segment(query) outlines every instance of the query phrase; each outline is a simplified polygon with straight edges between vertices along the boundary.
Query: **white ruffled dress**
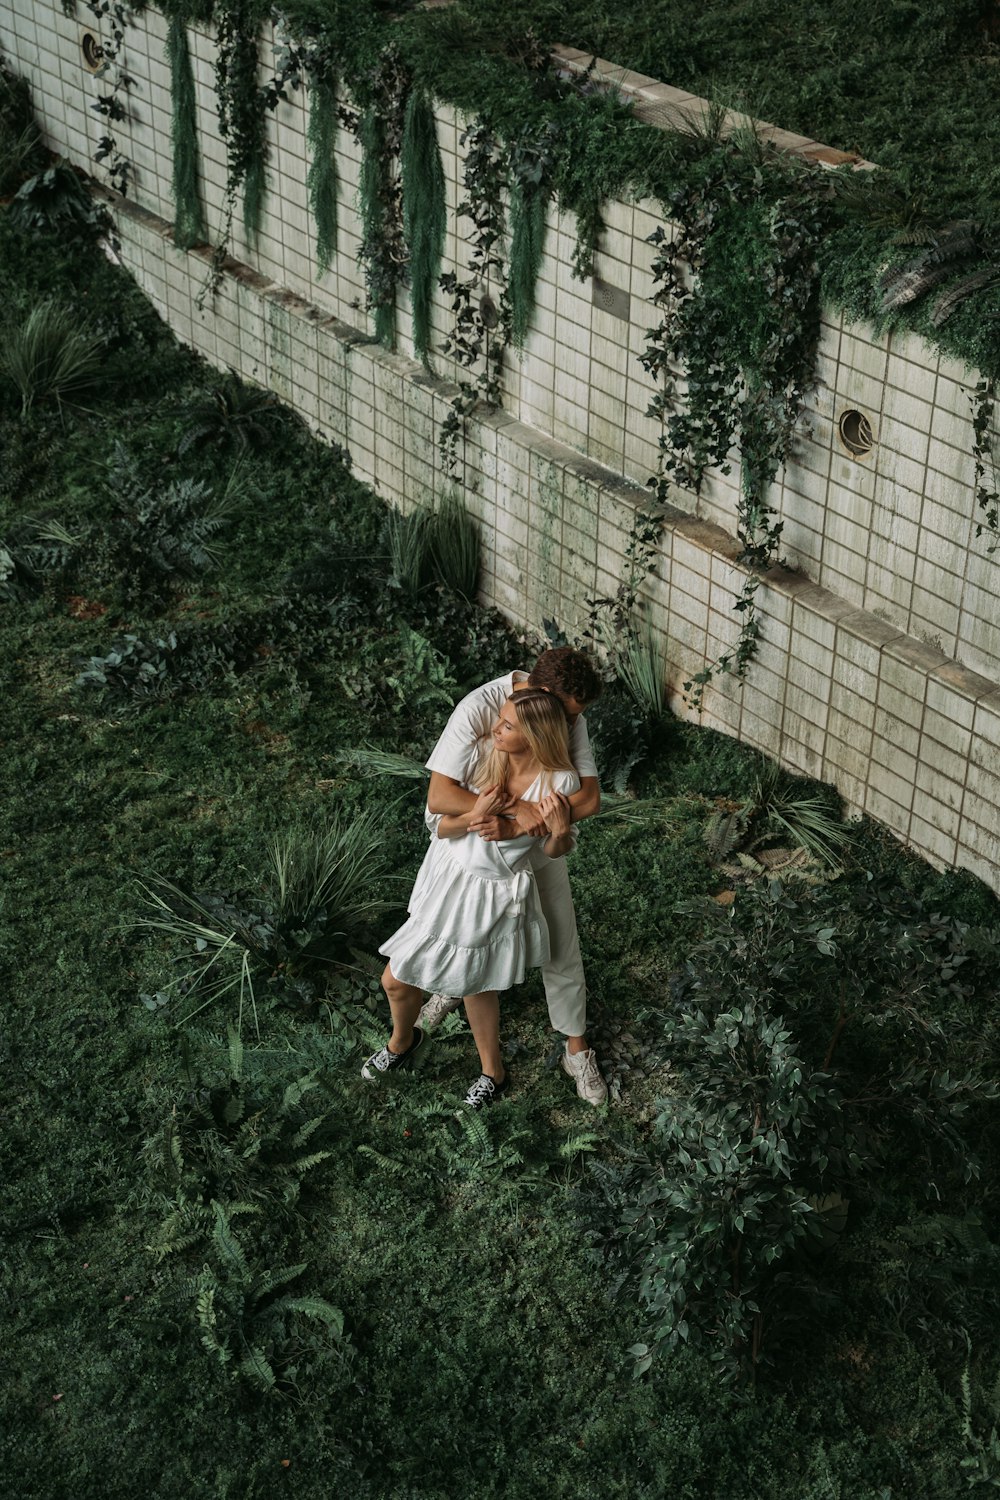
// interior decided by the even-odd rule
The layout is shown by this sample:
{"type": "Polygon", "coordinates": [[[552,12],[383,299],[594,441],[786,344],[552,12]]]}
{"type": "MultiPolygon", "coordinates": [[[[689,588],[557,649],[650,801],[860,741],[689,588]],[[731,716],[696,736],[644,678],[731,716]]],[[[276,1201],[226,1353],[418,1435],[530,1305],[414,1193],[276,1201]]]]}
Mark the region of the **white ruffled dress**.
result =
{"type": "MultiPolygon", "coordinates": [[[[473,833],[450,839],[436,837],[437,818],[427,813],[432,839],[408,901],[409,919],[380,948],[396,978],[423,990],[456,996],[506,989],[523,981],[526,969],[543,965],[549,958],[549,934],[536,889],[534,867],[547,859],[540,839],[526,836],[491,843],[473,833]]],[[[579,778],[573,771],[550,772],[550,789],[569,795],[579,789],[579,778]]],[[[523,795],[523,800],[539,801],[546,791],[539,776],[523,795]]]]}

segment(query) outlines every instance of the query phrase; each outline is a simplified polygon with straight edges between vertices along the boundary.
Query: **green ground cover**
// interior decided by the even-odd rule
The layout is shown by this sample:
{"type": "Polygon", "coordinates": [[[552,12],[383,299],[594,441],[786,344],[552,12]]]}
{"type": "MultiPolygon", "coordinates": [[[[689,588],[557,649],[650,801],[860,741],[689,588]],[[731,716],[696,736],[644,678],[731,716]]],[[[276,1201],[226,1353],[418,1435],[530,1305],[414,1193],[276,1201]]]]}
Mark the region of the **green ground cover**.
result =
{"type": "Polygon", "coordinates": [[[993,5],[979,0],[876,0],[861,13],[845,0],[675,0],[651,0],[640,7],[609,5],[606,0],[518,0],[498,7],[495,0],[467,0],[467,9],[486,16],[502,11],[505,26],[516,17],[548,39],[555,39],[769,121],[840,150],[856,152],[894,173],[901,184],[939,217],[971,217],[996,226],[1000,204],[996,96],[1000,38],[993,5]]]}
{"type": "MultiPolygon", "coordinates": [[[[996,1430],[996,1123],[980,1078],[995,1075],[996,900],[973,881],[935,874],[871,828],[856,830],[836,882],[768,884],[725,875],[718,858],[743,828],[727,825],[765,769],[760,757],[721,737],[667,721],[640,724],[648,749],[631,778],[643,808],[586,826],[572,871],[594,1004],[594,1040],[614,1067],[618,1099],[605,1115],[579,1105],[556,1063],[537,977],[505,1003],[504,1033],[516,1090],[485,1119],[462,1117],[456,1102],[476,1069],[463,1021],[447,1021],[415,1074],[373,1090],[358,1071],[383,1022],[371,956],[395,911],[341,925],[313,911],[305,933],[278,919],[267,851],[273,837],[375,820],[387,865],[358,891],[398,909],[422,853],[421,783],[352,768],[342,757],[363,745],[420,759],[462,688],[530,656],[535,645],[433,580],[414,590],[384,505],[353,479],[341,456],[264,397],[211,372],[175,343],[125,277],[85,241],[30,235],[2,216],[0,234],[6,298],[0,402],[0,754],[0,957],[3,965],[2,1232],[5,1375],[0,1450],[20,1494],[44,1500],[159,1494],[439,1499],[462,1495],[601,1497],[948,1497],[994,1486],[1000,1476],[996,1430]],[[847,1230],[783,1248],[786,1218],[752,1236],[750,1190],[703,1165],[749,1220],[727,1247],[774,1245],[774,1266],[746,1264],[760,1290],[759,1360],[721,1325],[711,1261],[689,1279],[665,1240],[682,1215],[655,1207],[681,1156],[658,1121],[703,1098],[706,1121],[718,1102],[693,1028],[741,996],[759,1014],[778,999],[814,1072],[843,1032],[833,1071],[853,1133],[821,1120],[829,1151],[869,1157],[878,1169],[799,1163],[802,1183],[852,1182],[847,1230]],[[225,902],[255,952],[255,1016],[234,988],[189,1020],[205,991],[177,982],[196,953],[134,924],[153,876],[225,902]],[[17,382],[9,354],[30,313],[49,302],[101,339],[100,365],[61,403],[50,364],[17,382]],[[691,1328],[671,1345],[667,1289],[642,1249],[688,1286],[691,1328]],[[735,882],[731,909],[705,900],[735,882]],[[641,1347],[665,1336],[644,1375],[641,1347]],[[621,1225],[650,1230],[637,1249],[621,1225]]],[[[592,724],[610,764],[634,744],[635,713],[614,687],[592,724]]],[[[739,1087],[764,1103],[752,1060],[739,1087]]],[[[724,1269],[720,1295],[731,1311],[738,1295],[724,1269]]]]}

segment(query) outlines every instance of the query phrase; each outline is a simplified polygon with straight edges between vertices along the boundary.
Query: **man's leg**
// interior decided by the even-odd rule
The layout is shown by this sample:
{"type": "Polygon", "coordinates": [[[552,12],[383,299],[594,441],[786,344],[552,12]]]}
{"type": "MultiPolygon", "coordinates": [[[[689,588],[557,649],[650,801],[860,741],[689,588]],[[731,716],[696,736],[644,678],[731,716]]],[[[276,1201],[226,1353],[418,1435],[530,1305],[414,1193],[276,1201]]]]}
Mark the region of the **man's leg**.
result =
{"type": "Polygon", "coordinates": [[[571,1051],[586,1050],[586,986],[566,861],[544,859],[535,868],[536,888],[549,931],[550,959],[541,968],[552,1028],[565,1034],[571,1051]]]}
{"type": "Polygon", "coordinates": [[[542,970],[550,1021],[554,1029],[566,1034],[567,1040],[563,1068],[575,1081],[579,1095],[594,1105],[606,1101],[607,1090],[598,1070],[596,1058],[586,1038],[587,994],[574,910],[565,859],[541,861],[535,868],[536,887],[549,932],[550,958],[542,970]]]}

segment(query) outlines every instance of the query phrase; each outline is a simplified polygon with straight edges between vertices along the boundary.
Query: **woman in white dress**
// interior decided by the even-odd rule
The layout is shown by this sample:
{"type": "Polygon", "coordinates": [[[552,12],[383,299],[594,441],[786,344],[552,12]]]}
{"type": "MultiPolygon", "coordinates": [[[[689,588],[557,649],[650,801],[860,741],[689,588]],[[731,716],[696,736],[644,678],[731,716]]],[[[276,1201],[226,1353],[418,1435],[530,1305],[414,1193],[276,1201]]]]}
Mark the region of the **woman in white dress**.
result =
{"type": "Polygon", "coordinates": [[[361,1072],[369,1080],[409,1062],[424,1036],[415,1023],[427,993],[462,994],[479,1055],[482,1072],[466,1094],[465,1103],[476,1110],[502,1096],[508,1081],[500,1051],[498,991],[522,982],[526,968],[541,966],[549,957],[548,933],[532,874],[542,860],[563,857],[576,843],[567,799],[580,785],[569,751],[567,716],[558,698],[542,690],[521,689],[505,702],[469,788],[479,792],[474,806],[465,814],[426,816],[433,837],[409,899],[409,919],[378,950],[389,959],[381,980],[392,1012],[393,1031],[386,1045],[367,1060],[361,1072]],[[538,801],[548,832],[540,838],[524,834],[494,841],[479,837],[478,825],[520,800],[538,801]]]}

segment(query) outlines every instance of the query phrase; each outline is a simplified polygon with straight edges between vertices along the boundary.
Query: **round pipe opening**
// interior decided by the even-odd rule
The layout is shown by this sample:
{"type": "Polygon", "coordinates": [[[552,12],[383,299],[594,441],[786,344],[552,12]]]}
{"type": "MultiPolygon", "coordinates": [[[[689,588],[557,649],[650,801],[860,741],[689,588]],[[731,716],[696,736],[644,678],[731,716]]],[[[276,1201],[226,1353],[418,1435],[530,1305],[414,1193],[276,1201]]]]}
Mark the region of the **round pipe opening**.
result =
{"type": "Polygon", "coordinates": [[[865,415],[856,409],[851,409],[842,413],[839,420],[838,427],[841,441],[854,458],[866,457],[874,445],[874,439],[871,424],[865,415]]]}

